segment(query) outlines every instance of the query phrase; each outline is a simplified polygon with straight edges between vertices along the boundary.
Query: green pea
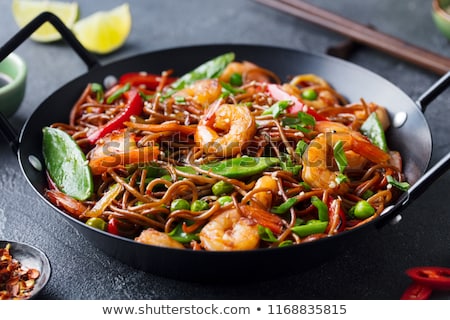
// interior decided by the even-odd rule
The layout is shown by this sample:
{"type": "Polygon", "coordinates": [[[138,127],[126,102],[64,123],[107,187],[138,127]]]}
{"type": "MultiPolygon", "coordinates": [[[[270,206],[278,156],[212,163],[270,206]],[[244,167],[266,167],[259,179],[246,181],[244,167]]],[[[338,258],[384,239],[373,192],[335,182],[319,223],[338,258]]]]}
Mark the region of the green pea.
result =
{"type": "Polygon", "coordinates": [[[105,231],[106,231],[107,227],[107,223],[102,219],[97,217],[92,217],[86,221],[86,224],[94,228],[99,229],[105,231]]]}
{"type": "Polygon", "coordinates": [[[365,219],[371,216],[375,213],[375,210],[367,201],[363,200],[359,200],[352,211],[354,217],[358,219],[365,219]]]}
{"type": "Polygon", "coordinates": [[[234,73],[230,76],[230,80],[229,81],[231,85],[236,86],[241,86],[243,83],[242,75],[238,73],[234,73]]]}
{"type": "Polygon", "coordinates": [[[229,203],[233,202],[232,197],[230,196],[223,196],[221,197],[217,200],[222,208],[223,205],[224,206],[229,203]]]}
{"type": "Polygon", "coordinates": [[[212,186],[212,190],[213,194],[217,196],[230,193],[231,192],[234,190],[234,186],[231,184],[225,181],[221,181],[223,180],[220,181],[216,183],[212,186]]]}
{"type": "Polygon", "coordinates": [[[313,89],[306,89],[301,93],[301,97],[307,100],[308,100],[312,101],[317,99],[318,95],[316,91],[313,89]]]}
{"type": "Polygon", "coordinates": [[[171,202],[170,211],[172,212],[176,210],[189,210],[190,208],[190,204],[187,200],[183,199],[176,199],[171,202]]]}
{"type": "Polygon", "coordinates": [[[209,204],[205,201],[201,200],[197,200],[192,203],[190,208],[192,212],[197,212],[209,209],[209,204]]]}

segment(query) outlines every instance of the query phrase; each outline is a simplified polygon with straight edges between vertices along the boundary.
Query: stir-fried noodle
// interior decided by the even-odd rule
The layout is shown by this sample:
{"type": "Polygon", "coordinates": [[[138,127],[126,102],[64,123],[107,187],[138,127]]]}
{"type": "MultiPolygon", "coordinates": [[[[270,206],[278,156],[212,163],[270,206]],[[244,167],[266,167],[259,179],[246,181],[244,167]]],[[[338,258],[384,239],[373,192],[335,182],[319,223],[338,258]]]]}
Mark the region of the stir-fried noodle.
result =
{"type": "Polygon", "coordinates": [[[184,83],[181,87],[175,89],[172,71],[168,70],[159,75],[142,74],[121,78],[116,85],[107,90],[98,84],[88,84],[73,107],[69,123],[54,123],[51,127],[63,130],[71,136],[86,155],[94,181],[94,193],[87,199],[77,200],[62,192],[53,184],[49,184],[47,195],[52,202],[73,216],[95,227],[147,244],[194,250],[245,250],[293,245],[333,235],[359,226],[379,216],[387,205],[398,196],[404,183],[399,153],[388,149],[383,132],[390,126],[386,109],[373,102],[360,101],[349,103],[323,79],[316,75],[307,74],[281,80],[272,72],[248,62],[230,62],[217,76],[184,83]]]}

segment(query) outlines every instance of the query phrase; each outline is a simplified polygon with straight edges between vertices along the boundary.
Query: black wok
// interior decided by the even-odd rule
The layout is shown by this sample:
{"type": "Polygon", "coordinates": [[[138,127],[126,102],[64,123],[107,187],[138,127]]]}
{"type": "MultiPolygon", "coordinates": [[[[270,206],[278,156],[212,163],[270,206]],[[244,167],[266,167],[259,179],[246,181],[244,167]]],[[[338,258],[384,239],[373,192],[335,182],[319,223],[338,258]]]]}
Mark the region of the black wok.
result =
{"type": "Polygon", "coordinates": [[[70,32],[66,30],[57,18],[50,14],[45,13],[22,30],[9,42],[0,49],[0,61],[18,46],[44,21],[50,20],[63,35],[66,40],[87,64],[89,71],[68,83],[49,96],[33,113],[23,127],[18,137],[6,119],[2,115],[2,132],[17,154],[22,172],[38,196],[96,246],[109,255],[131,266],[155,274],[187,280],[218,280],[232,268],[248,269],[249,273],[239,272],[245,277],[254,278],[258,275],[273,276],[280,272],[297,272],[324,262],[347,245],[356,237],[362,237],[368,228],[379,228],[394,218],[414,199],[450,166],[450,152],[427,172],[432,152],[432,137],[423,113],[426,106],[443,90],[450,84],[450,73],[444,76],[415,102],[399,88],[376,74],[348,62],[327,56],[316,55],[291,49],[263,46],[239,45],[213,45],[175,48],[138,55],[100,67],[95,58],[85,51],[70,32]],[[143,70],[156,73],[173,68],[180,76],[208,59],[230,51],[235,52],[237,60],[249,60],[273,71],[283,79],[301,73],[314,73],[324,78],[350,101],[357,101],[361,98],[386,106],[394,123],[404,115],[407,120],[389,128],[387,135],[390,148],[401,152],[404,162],[404,172],[412,188],[402,196],[377,219],[358,228],[335,236],[300,245],[273,249],[263,249],[241,252],[216,252],[181,250],[145,245],[92,228],[68,215],[52,204],[43,196],[47,184],[44,171],[38,171],[29,159],[34,156],[43,163],[41,148],[42,128],[55,122],[66,122],[73,104],[89,82],[101,82],[109,75],[119,76],[123,73],[143,70]]]}

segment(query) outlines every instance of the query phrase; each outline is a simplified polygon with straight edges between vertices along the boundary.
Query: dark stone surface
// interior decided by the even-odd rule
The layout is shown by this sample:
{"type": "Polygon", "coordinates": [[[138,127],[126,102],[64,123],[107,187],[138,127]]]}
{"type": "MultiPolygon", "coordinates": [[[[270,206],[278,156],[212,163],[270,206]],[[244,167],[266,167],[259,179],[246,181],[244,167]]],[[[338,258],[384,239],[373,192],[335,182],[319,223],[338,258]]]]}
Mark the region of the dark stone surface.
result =
{"type": "MultiPolygon", "coordinates": [[[[381,230],[371,229],[346,252],[318,267],[303,273],[274,279],[253,279],[248,283],[226,285],[193,283],[163,278],[134,269],[108,257],[87,241],[61,217],[39,199],[23,177],[15,155],[9,149],[6,143],[0,142],[0,238],[31,243],[46,252],[52,264],[53,274],[47,286],[40,295],[40,299],[398,299],[410,282],[404,272],[409,267],[420,265],[450,266],[450,212],[446,202],[449,198],[450,176],[445,174],[402,214],[403,220],[395,225],[388,225],[381,230]]],[[[160,49],[197,44],[238,43],[273,45],[298,49],[323,54],[328,46],[340,43],[344,39],[339,35],[248,0],[190,0],[130,1],[133,18],[133,30],[125,46],[113,54],[98,57],[103,64],[139,53],[160,49]]],[[[443,55],[450,55],[450,44],[436,29],[431,19],[431,1],[415,0],[394,1],[388,0],[368,0],[357,4],[352,0],[329,1],[317,0],[309,2],[324,6],[342,15],[443,55]]],[[[19,130],[36,106],[63,84],[86,71],[84,65],[65,43],[41,44],[29,40],[15,51],[26,60],[29,70],[26,97],[19,111],[9,120],[19,130]]],[[[385,77],[415,99],[437,80],[438,76],[369,48],[360,48],[348,59],[385,77]]],[[[431,104],[426,113],[434,139],[433,163],[449,151],[448,116],[450,110],[449,93],[444,93],[431,104]]],[[[1,17],[0,45],[6,42],[18,29],[11,14],[10,1],[1,1],[0,6],[1,17]]],[[[122,3],[121,0],[99,1],[79,0],[82,18],[97,10],[112,8],[122,3]]],[[[243,272],[248,266],[238,266],[229,273],[243,272]]]]}

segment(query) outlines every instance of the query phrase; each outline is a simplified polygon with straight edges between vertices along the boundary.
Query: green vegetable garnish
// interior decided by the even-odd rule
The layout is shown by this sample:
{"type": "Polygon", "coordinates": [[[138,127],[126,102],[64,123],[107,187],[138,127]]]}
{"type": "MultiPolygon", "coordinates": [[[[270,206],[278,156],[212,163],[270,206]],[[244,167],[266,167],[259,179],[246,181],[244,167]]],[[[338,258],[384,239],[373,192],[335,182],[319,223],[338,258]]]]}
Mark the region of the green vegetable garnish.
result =
{"type": "Polygon", "coordinates": [[[344,152],[343,145],[343,141],[339,140],[335,145],[333,149],[334,157],[339,169],[340,173],[343,173],[348,164],[346,156],[344,152]]]}
{"type": "Polygon", "coordinates": [[[43,154],[46,167],[51,178],[60,191],[78,200],[82,201],[90,198],[93,193],[94,188],[93,177],[87,161],[85,155],[72,137],[65,132],[59,129],[48,127],[43,127],[43,154]]]}
{"type": "Polygon", "coordinates": [[[406,191],[410,188],[410,184],[407,182],[400,182],[393,178],[392,176],[388,175],[387,178],[388,183],[397,188],[401,190],[402,191],[406,191]]]}
{"type": "Polygon", "coordinates": [[[283,214],[285,213],[292,207],[299,202],[297,198],[289,198],[289,199],[279,206],[274,206],[271,211],[272,212],[278,214],[283,214]]]}
{"type": "Polygon", "coordinates": [[[242,157],[238,158],[234,158],[202,165],[201,168],[212,172],[229,178],[239,178],[248,177],[262,172],[268,168],[275,165],[280,163],[280,159],[273,157],[242,157]]]}
{"type": "Polygon", "coordinates": [[[285,126],[307,133],[309,133],[314,126],[316,121],[314,117],[307,113],[301,111],[297,113],[297,117],[285,117],[282,121],[282,125],[285,126]]]}
{"type": "Polygon", "coordinates": [[[275,118],[276,118],[284,111],[290,106],[291,102],[290,100],[282,100],[277,102],[263,112],[262,115],[272,115],[274,119],[275,118]]]}
{"type": "Polygon", "coordinates": [[[207,61],[199,66],[193,70],[185,74],[172,83],[169,87],[164,93],[162,97],[166,98],[183,89],[187,86],[193,83],[198,80],[207,79],[211,79],[219,77],[227,65],[234,60],[235,54],[231,52],[216,57],[212,59],[207,61]]]}
{"type": "Polygon", "coordinates": [[[385,133],[376,113],[374,111],[366,120],[362,125],[360,129],[363,134],[368,137],[371,142],[375,145],[381,149],[386,152],[388,151],[387,141],[386,140],[385,133]]]}
{"type": "Polygon", "coordinates": [[[318,216],[320,221],[327,221],[329,220],[328,213],[328,206],[321,200],[316,196],[312,196],[314,197],[311,197],[311,203],[317,208],[318,212],[318,216]]]}

